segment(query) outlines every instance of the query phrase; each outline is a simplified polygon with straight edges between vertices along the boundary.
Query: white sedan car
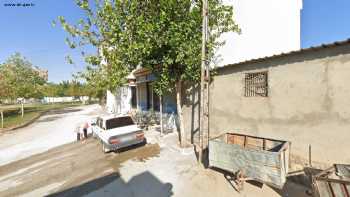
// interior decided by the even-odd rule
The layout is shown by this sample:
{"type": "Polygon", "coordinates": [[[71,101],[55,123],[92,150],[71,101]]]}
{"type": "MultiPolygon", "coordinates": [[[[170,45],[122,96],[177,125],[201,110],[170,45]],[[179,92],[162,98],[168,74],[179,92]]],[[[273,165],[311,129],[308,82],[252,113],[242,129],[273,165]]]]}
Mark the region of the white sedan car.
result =
{"type": "Polygon", "coordinates": [[[102,148],[105,153],[118,150],[118,149],[141,143],[146,143],[146,139],[144,136],[143,130],[138,127],[134,122],[130,116],[124,115],[122,116],[113,116],[99,117],[96,119],[96,123],[92,124],[92,128],[93,134],[96,137],[100,140],[102,144],[102,148]]]}

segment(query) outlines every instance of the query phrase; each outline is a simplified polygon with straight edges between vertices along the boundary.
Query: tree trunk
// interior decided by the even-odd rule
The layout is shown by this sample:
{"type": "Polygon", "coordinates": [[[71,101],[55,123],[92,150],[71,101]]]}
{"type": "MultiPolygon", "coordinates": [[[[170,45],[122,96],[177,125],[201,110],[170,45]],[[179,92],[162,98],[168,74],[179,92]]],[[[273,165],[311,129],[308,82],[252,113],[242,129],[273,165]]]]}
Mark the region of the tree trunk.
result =
{"type": "Polygon", "coordinates": [[[21,105],[21,115],[23,119],[24,116],[24,104],[22,100],[21,105]]]}
{"type": "Polygon", "coordinates": [[[159,96],[160,106],[160,127],[161,125],[160,134],[162,137],[163,133],[163,108],[162,95],[159,96]]]}
{"type": "Polygon", "coordinates": [[[177,111],[178,115],[180,124],[180,143],[181,147],[185,147],[186,143],[186,137],[184,127],[183,117],[182,110],[182,91],[182,81],[180,80],[176,82],[176,93],[177,111]]]}
{"type": "Polygon", "coordinates": [[[0,112],[1,114],[1,128],[5,127],[4,126],[4,120],[3,111],[0,112]]]}

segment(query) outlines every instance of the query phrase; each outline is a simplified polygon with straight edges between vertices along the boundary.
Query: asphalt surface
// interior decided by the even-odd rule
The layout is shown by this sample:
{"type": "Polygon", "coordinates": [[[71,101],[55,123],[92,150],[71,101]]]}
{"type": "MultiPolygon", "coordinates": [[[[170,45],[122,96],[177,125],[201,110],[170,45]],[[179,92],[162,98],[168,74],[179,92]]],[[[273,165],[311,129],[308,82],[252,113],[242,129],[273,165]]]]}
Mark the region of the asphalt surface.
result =
{"type": "Polygon", "coordinates": [[[69,196],[75,197],[80,196],[95,197],[106,196],[113,197],[117,196],[126,197],[152,197],[157,196],[164,197],[171,196],[186,197],[197,196],[206,197],[225,196],[248,197],[276,197],[280,196],[297,197],[306,197],[305,188],[288,181],[282,191],[265,185],[254,183],[246,183],[243,191],[239,193],[235,189],[234,183],[225,178],[225,173],[211,169],[203,169],[197,162],[192,148],[182,149],[177,146],[178,136],[173,134],[158,138],[159,134],[147,131],[146,134],[149,144],[130,147],[118,153],[103,154],[99,141],[92,138],[82,142],[75,142],[63,145],[42,153],[0,167],[0,196],[69,196]]]}
{"type": "Polygon", "coordinates": [[[77,123],[91,118],[101,113],[98,105],[93,105],[56,111],[42,117],[35,123],[28,127],[9,133],[0,136],[0,196],[84,196],[96,197],[101,196],[143,197],[164,196],[200,196],[205,197],[222,196],[253,197],[257,196],[266,197],[283,196],[294,197],[306,197],[306,188],[287,180],[285,187],[281,190],[257,183],[246,183],[242,192],[236,192],[234,183],[227,177],[227,172],[218,171],[214,169],[205,169],[199,165],[192,147],[184,149],[179,148],[177,133],[171,133],[161,137],[157,131],[145,131],[148,144],[130,147],[118,153],[103,154],[100,142],[93,138],[83,141],[75,142],[76,138],[74,130],[77,123]]]}
{"type": "Polygon", "coordinates": [[[82,122],[87,121],[96,116],[103,110],[97,105],[86,105],[88,106],[74,107],[56,110],[51,111],[45,115],[29,126],[5,133],[0,133],[0,166],[40,153],[44,152],[50,149],[76,140],[76,136],[74,130],[77,124],[82,122]]]}
{"type": "Polygon", "coordinates": [[[16,161],[0,167],[0,196],[43,196],[47,195],[56,196],[82,196],[101,188],[111,180],[115,180],[119,178],[119,169],[122,163],[132,158],[141,161],[149,157],[156,156],[159,154],[159,145],[134,146],[132,149],[119,154],[104,154],[101,150],[101,145],[96,139],[89,139],[85,141],[71,143],[54,148],[46,152],[32,156],[22,160],[16,161]]]}

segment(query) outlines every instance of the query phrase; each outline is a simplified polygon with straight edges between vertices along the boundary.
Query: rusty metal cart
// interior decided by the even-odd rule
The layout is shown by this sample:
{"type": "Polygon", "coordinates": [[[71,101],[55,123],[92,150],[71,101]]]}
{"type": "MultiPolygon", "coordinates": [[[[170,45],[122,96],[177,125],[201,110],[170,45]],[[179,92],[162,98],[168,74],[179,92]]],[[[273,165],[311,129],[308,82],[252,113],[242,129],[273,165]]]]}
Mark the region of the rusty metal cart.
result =
{"type": "Polygon", "coordinates": [[[255,180],[259,182],[268,184],[281,189],[286,181],[286,177],[288,173],[289,166],[290,142],[266,138],[252,136],[234,133],[226,133],[210,140],[209,143],[209,166],[225,170],[234,174],[238,192],[243,189],[243,183],[247,180],[255,180]]]}

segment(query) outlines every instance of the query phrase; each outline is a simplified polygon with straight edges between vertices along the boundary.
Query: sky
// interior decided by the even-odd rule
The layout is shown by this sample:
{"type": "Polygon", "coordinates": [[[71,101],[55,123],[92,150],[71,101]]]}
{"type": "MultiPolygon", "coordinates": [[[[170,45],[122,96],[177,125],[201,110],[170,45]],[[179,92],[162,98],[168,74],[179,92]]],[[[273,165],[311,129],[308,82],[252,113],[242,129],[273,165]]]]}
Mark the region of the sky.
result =
{"type": "Polygon", "coordinates": [[[70,49],[64,41],[67,36],[67,34],[58,23],[54,28],[51,22],[59,16],[64,16],[68,22],[75,22],[84,16],[80,9],[76,6],[74,0],[0,0],[0,63],[4,62],[12,53],[19,52],[35,65],[48,70],[49,72],[49,81],[56,82],[72,79],[72,74],[83,69],[85,64],[82,59],[79,51],[70,49]],[[33,3],[35,6],[21,7],[5,7],[4,3],[24,3],[33,3]],[[64,58],[70,54],[75,62],[75,65],[68,64],[64,58]]]}
{"type": "MultiPolygon", "coordinates": [[[[59,82],[63,80],[68,80],[72,78],[72,74],[83,69],[85,65],[78,50],[70,50],[63,40],[67,37],[67,33],[58,25],[52,27],[52,21],[59,16],[64,16],[68,22],[75,22],[84,16],[73,0],[0,0],[0,63],[4,62],[12,53],[19,52],[35,65],[48,70],[49,72],[49,81],[55,82],[59,82]],[[6,3],[30,3],[35,5],[26,7],[10,7],[3,5],[6,3]],[[65,55],[71,55],[75,62],[75,65],[68,64],[65,60],[65,55]]],[[[350,38],[350,0],[304,0],[301,15],[301,44],[302,48],[343,40],[350,38]]]]}
{"type": "Polygon", "coordinates": [[[303,9],[301,13],[301,47],[306,48],[312,46],[319,45],[323,43],[331,43],[337,41],[345,40],[350,38],[350,0],[303,0],[303,9]]]}

